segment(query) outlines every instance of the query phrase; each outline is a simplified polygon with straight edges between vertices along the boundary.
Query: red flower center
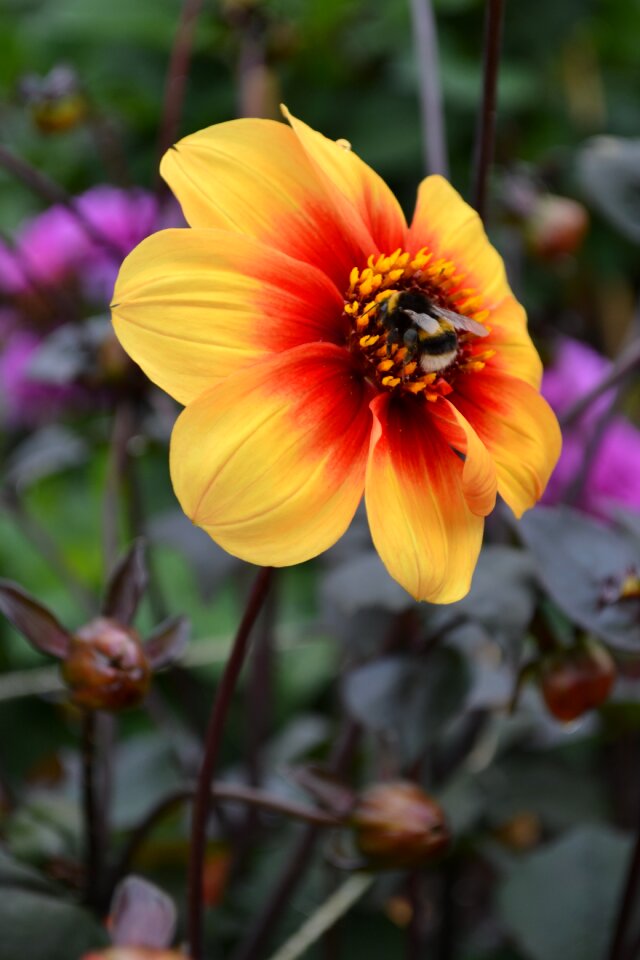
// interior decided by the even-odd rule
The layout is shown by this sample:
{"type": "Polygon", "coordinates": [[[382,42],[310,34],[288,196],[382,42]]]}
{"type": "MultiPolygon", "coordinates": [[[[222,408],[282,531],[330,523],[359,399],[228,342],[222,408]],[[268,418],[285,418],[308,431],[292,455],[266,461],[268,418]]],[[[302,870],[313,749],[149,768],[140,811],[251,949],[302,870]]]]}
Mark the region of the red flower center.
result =
{"type": "Polygon", "coordinates": [[[422,248],[414,257],[399,249],[389,256],[369,257],[366,268],[352,270],[349,289],[345,297],[344,313],[349,329],[349,347],[361,364],[366,377],[381,389],[421,394],[432,401],[451,392],[458,374],[481,370],[495,351],[483,349],[482,339],[491,331],[484,323],[489,311],[481,309],[482,300],[474,289],[461,286],[465,278],[456,274],[454,264],[444,259],[432,261],[432,255],[422,248]]]}

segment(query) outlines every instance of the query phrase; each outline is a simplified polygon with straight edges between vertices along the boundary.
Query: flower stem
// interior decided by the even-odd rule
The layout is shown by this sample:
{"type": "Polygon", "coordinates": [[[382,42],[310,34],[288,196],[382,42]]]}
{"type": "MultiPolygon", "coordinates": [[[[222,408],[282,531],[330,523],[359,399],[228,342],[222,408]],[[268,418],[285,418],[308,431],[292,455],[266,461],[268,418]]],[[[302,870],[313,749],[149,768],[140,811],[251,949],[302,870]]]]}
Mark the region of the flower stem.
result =
{"type": "MultiPolygon", "coordinates": [[[[256,918],[245,940],[233,954],[233,960],[253,960],[264,955],[264,945],[271,935],[288,903],[292,893],[309,863],[317,841],[321,827],[316,824],[309,824],[296,840],[289,858],[266,903],[256,918]]],[[[346,724],[334,747],[329,764],[329,772],[339,776],[350,764],[361,734],[360,727],[355,722],[351,721],[346,724]]]]}
{"type": "MultiPolygon", "coordinates": [[[[178,25],[174,37],[165,84],[163,108],[158,143],[158,154],[160,158],[175,141],[178,135],[182,113],[196,27],[203,5],[203,0],[184,0],[178,25]]],[[[158,177],[158,188],[162,188],[162,181],[158,177]]]]}
{"type": "MultiPolygon", "coordinates": [[[[266,810],[309,823],[322,826],[337,827],[343,823],[340,819],[320,810],[302,805],[245,785],[230,783],[213,783],[210,792],[210,798],[219,802],[228,802],[243,803],[255,810],[266,810]]],[[[117,868],[114,872],[114,884],[127,873],[138,852],[158,823],[185,803],[192,801],[195,796],[195,791],[192,787],[175,791],[161,800],[148,814],[132,834],[122,853],[117,868]]]]}
{"type": "Polygon", "coordinates": [[[438,173],[448,177],[448,168],[445,127],[439,72],[439,63],[437,29],[431,0],[410,0],[410,4],[418,73],[418,88],[420,104],[423,145],[426,168],[428,173],[438,173]]]}
{"type": "Polygon", "coordinates": [[[203,874],[207,824],[211,795],[211,784],[221,745],[224,726],[234,690],[247,653],[251,631],[266,597],[273,573],[273,568],[265,567],[258,573],[221,679],[212,710],[206,737],[204,756],[197,786],[193,812],[188,883],[188,937],[191,960],[202,960],[203,940],[203,874]]]}
{"type": "Polygon", "coordinates": [[[89,239],[103,247],[119,265],[126,253],[88,219],[84,215],[66,192],[61,186],[2,145],[0,145],[0,166],[20,181],[33,192],[49,204],[59,204],[65,207],[73,217],[89,239]]]}
{"type": "Polygon", "coordinates": [[[631,343],[618,357],[608,373],[587,393],[581,397],[559,418],[562,427],[570,426],[588,409],[591,404],[617,383],[625,379],[640,363],[640,337],[631,343]]]}
{"type": "Polygon", "coordinates": [[[374,882],[374,876],[364,873],[359,873],[351,876],[315,911],[296,933],[285,942],[272,956],[270,960],[295,960],[299,957],[312,945],[364,895],[374,882]]]}
{"type": "Polygon", "coordinates": [[[101,809],[97,779],[97,717],[94,711],[84,711],[82,719],[82,760],[83,782],[83,802],[85,829],[85,902],[92,907],[99,907],[101,896],[101,885],[103,873],[103,834],[101,822],[101,809]]]}
{"type": "Polygon", "coordinates": [[[624,949],[627,937],[627,932],[638,898],[638,889],[640,885],[640,823],[639,821],[635,845],[632,854],[616,921],[610,949],[608,955],[608,960],[624,960],[628,956],[636,956],[635,950],[632,954],[627,954],[624,949]]]}
{"type": "Polygon", "coordinates": [[[483,82],[483,90],[480,113],[478,123],[474,161],[473,203],[480,217],[485,220],[486,214],[488,179],[494,153],[497,105],[497,86],[504,14],[504,0],[487,0],[485,20],[483,82]]]}

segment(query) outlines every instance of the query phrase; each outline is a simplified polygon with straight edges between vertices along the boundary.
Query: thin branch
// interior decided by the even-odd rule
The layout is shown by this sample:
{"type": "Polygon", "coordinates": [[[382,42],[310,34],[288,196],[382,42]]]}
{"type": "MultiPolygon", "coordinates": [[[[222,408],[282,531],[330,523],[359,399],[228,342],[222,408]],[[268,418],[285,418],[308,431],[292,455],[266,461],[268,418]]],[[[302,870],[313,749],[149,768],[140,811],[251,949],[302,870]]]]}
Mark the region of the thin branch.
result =
{"type": "MultiPolygon", "coordinates": [[[[320,810],[280,798],[263,791],[239,784],[213,783],[210,792],[210,799],[219,802],[242,803],[253,809],[269,811],[309,823],[329,827],[337,827],[341,825],[341,820],[320,810]]],[[[196,792],[194,788],[186,788],[177,791],[162,799],[148,814],[132,834],[121,855],[115,874],[115,882],[124,876],[129,870],[138,852],[147,840],[150,834],[160,822],[184,804],[193,801],[196,792]]]]}
{"type": "Polygon", "coordinates": [[[90,240],[102,246],[113,258],[119,264],[122,260],[126,252],[117,245],[87,218],[61,186],[5,147],[0,144],[0,166],[20,181],[33,192],[49,204],[60,204],[67,209],[90,240]]]}
{"type": "Polygon", "coordinates": [[[609,960],[625,960],[626,954],[624,949],[627,937],[628,929],[637,903],[640,890],[640,820],[637,829],[635,844],[631,857],[613,935],[610,949],[607,955],[609,960]]]}
{"type": "Polygon", "coordinates": [[[374,882],[374,878],[371,874],[361,873],[350,876],[309,918],[296,933],[284,943],[269,960],[296,960],[345,914],[364,895],[374,882]]]}
{"type": "Polygon", "coordinates": [[[620,354],[607,374],[587,393],[581,397],[559,417],[561,426],[565,428],[569,426],[582,416],[591,405],[595,401],[613,386],[622,381],[640,365],[640,338],[633,342],[620,354]]]}
{"type": "MultiPolygon", "coordinates": [[[[0,674],[0,703],[35,695],[53,695],[63,692],[65,688],[58,668],[46,666],[13,671],[6,674],[0,674]]],[[[194,669],[217,664],[224,664],[227,658],[231,639],[225,635],[213,638],[204,639],[194,644],[187,652],[181,664],[183,668],[194,669]]],[[[278,653],[297,651],[322,641],[320,637],[298,641],[299,634],[308,635],[315,625],[313,622],[289,625],[286,631],[287,636],[281,639],[276,648],[278,653]]],[[[97,598],[90,609],[94,612],[98,603],[97,598]]],[[[283,628],[279,628],[279,634],[283,633],[283,628]]]]}
{"type": "Polygon", "coordinates": [[[417,66],[423,148],[427,173],[437,173],[448,177],[448,165],[445,126],[440,79],[437,28],[431,0],[410,0],[410,4],[417,66]]]}
{"type": "MultiPolygon", "coordinates": [[[[233,956],[232,960],[253,960],[264,955],[264,947],[278,923],[291,897],[309,863],[319,837],[321,828],[317,825],[309,825],[302,832],[295,842],[291,854],[266,903],[254,921],[245,941],[240,944],[233,956]]],[[[329,764],[329,772],[339,776],[350,765],[361,734],[360,727],[351,720],[344,727],[334,747],[329,764]]]]}
{"type": "MultiPolygon", "coordinates": [[[[166,151],[177,139],[180,126],[188,76],[191,62],[192,50],[197,22],[203,7],[203,0],[184,0],[178,26],[175,33],[165,83],[163,109],[158,142],[158,157],[162,157],[166,151]]],[[[162,188],[162,181],[158,177],[158,188],[162,188]]]]}
{"type": "Polygon", "coordinates": [[[82,740],[83,804],[85,831],[85,903],[98,909],[101,899],[101,889],[104,872],[104,833],[101,821],[101,807],[97,777],[98,758],[97,753],[97,715],[91,711],[84,711],[82,718],[82,740]]]}
{"type": "Polygon", "coordinates": [[[251,631],[263,605],[274,572],[273,568],[265,567],[259,571],[255,581],[214,701],[205,742],[205,750],[196,793],[193,812],[188,883],[188,937],[191,960],[202,960],[203,952],[203,879],[206,833],[210,804],[210,789],[221,746],[223,731],[231,701],[248,649],[251,631]]]}
{"type": "Polygon", "coordinates": [[[474,163],[473,190],[473,203],[482,220],[486,220],[487,195],[489,174],[494,154],[497,107],[497,84],[499,68],[504,14],[504,0],[487,0],[485,20],[483,81],[483,92],[478,123],[474,163]]]}

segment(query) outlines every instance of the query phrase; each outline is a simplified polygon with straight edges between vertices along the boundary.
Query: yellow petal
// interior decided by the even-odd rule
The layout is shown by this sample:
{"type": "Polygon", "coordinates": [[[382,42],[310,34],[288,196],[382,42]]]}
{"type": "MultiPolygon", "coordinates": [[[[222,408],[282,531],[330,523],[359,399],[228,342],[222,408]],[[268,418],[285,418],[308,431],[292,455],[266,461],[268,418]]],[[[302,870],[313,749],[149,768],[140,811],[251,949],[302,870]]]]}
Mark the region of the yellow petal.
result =
{"type": "Polygon", "coordinates": [[[332,345],[318,344],[295,348],[236,373],[192,402],[179,417],[171,440],[170,463],[173,487],[185,513],[227,551],[254,564],[283,566],[307,560],[331,546],[346,530],[361,498],[371,422],[369,387],[354,374],[348,352],[332,345]]]}
{"type": "Polygon", "coordinates": [[[483,520],[469,509],[463,489],[463,462],[442,436],[432,420],[426,403],[408,398],[399,401],[380,394],[370,405],[375,418],[365,485],[366,504],[373,541],[389,573],[418,600],[426,600],[436,603],[450,603],[462,598],[468,592],[482,542],[483,520]]]}
{"type": "Polygon", "coordinates": [[[478,516],[486,516],[494,509],[497,491],[497,480],[495,464],[491,456],[473,428],[460,412],[446,398],[441,398],[431,411],[436,426],[453,449],[464,455],[464,461],[461,480],[463,492],[470,510],[478,516]]]}
{"type": "Polygon", "coordinates": [[[501,257],[490,243],[478,214],[467,204],[453,187],[441,176],[433,175],[424,179],[419,187],[417,204],[409,233],[409,248],[416,251],[425,245],[433,254],[433,259],[444,258],[453,262],[457,272],[466,276],[462,286],[474,288],[483,298],[487,309],[497,306],[503,298],[511,294],[501,257]]]}
{"type": "Polygon", "coordinates": [[[389,254],[405,245],[407,228],[404,214],[394,195],[382,178],[376,173],[351,150],[348,144],[331,140],[296,118],[283,106],[282,111],[321,178],[326,178],[329,188],[337,189],[355,208],[380,252],[389,254]]]}
{"type": "Polygon", "coordinates": [[[526,315],[523,308],[512,295],[506,297],[492,312],[487,322],[491,327],[491,333],[485,344],[497,352],[491,361],[491,367],[497,369],[502,373],[525,381],[537,390],[540,385],[542,377],[542,363],[526,329],[526,315]]]}
{"type": "Polygon", "coordinates": [[[165,230],[144,240],[124,261],[114,290],[113,325],[124,348],[152,380],[182,403],[187,403],[221,379],[262,357],[308,342],[339,338],[343,300],[335,287],[322,271],[269,248],[254,239],[217,230],[165,230]]]}
{"type": "Polygon", "coordinates": [[[350,223],[344,220],[345,206],[338,191],[328,192],[292,130],[284,124],[270,120],[240,119],[216,125],[184,138],[164,155],[161,165],[161,173],[180,202],[187,220],[192,227],[219,228],[257,238],[297,259],[316,265],[330,275],[342,290],[347,286],[350,269],[373,251],[373,243],[361,220],[351,211],[350,223]]]}
{"type": "Polygon", "coordinates": [[[450,399],[471,424],[495,461],[498,480],[498,491],[518,517],[540,499],[559,457],[561,448],[561,434],[555,415],[544,399],[527,383],[487,368],[481,372],[458,378],[455,391],[450,399]]]}

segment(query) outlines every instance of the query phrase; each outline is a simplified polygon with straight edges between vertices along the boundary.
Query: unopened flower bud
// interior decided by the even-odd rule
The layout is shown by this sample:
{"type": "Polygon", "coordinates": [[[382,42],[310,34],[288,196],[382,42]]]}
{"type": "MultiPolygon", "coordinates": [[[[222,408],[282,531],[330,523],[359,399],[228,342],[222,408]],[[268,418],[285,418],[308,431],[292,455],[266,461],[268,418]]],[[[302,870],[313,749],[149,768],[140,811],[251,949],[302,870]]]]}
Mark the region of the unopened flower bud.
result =
{"type": "Polygon", "coordinates": [[[588,227],[588,214],[583,205],[573,199],[549,194],[538,198],[526,226],[527,238],[531,249],[534,254],[544,260],[554,260],[573,253],[580,247],[588,227]]]}
{"type": "Polygon", "coordinates": [[[371,787],[362,794],[352,816],[352,826],[354,830],[356,847],[372,867],[395,869],[411,869],[421,866],[446,850],[450,841],[450,834],[444,812],[438,804],[416,784],[408,781],[396,781],[371,787]]]}
{"type": "Polygon", "coordinates": [[[549,710],[554,717],[564,723],[574,721],[585,713],[600,706],[607,698],[614,684],[616,673],[614,661],[607,649],[593,638],[585,638],[573,647],[547,655],[539,665],[538,678],[543,698],[549,710]]]}
{"type": "Polygon", "coordinates": [[[63,678],[70,691],[72,701],[78,706],[86,709],[116,711],[136,705],[145,697],[150,681],[150,667],[137,631],[108,618],[97,618],[84,625],[72,638],[69,652],[62,665],[63,678]]]}

